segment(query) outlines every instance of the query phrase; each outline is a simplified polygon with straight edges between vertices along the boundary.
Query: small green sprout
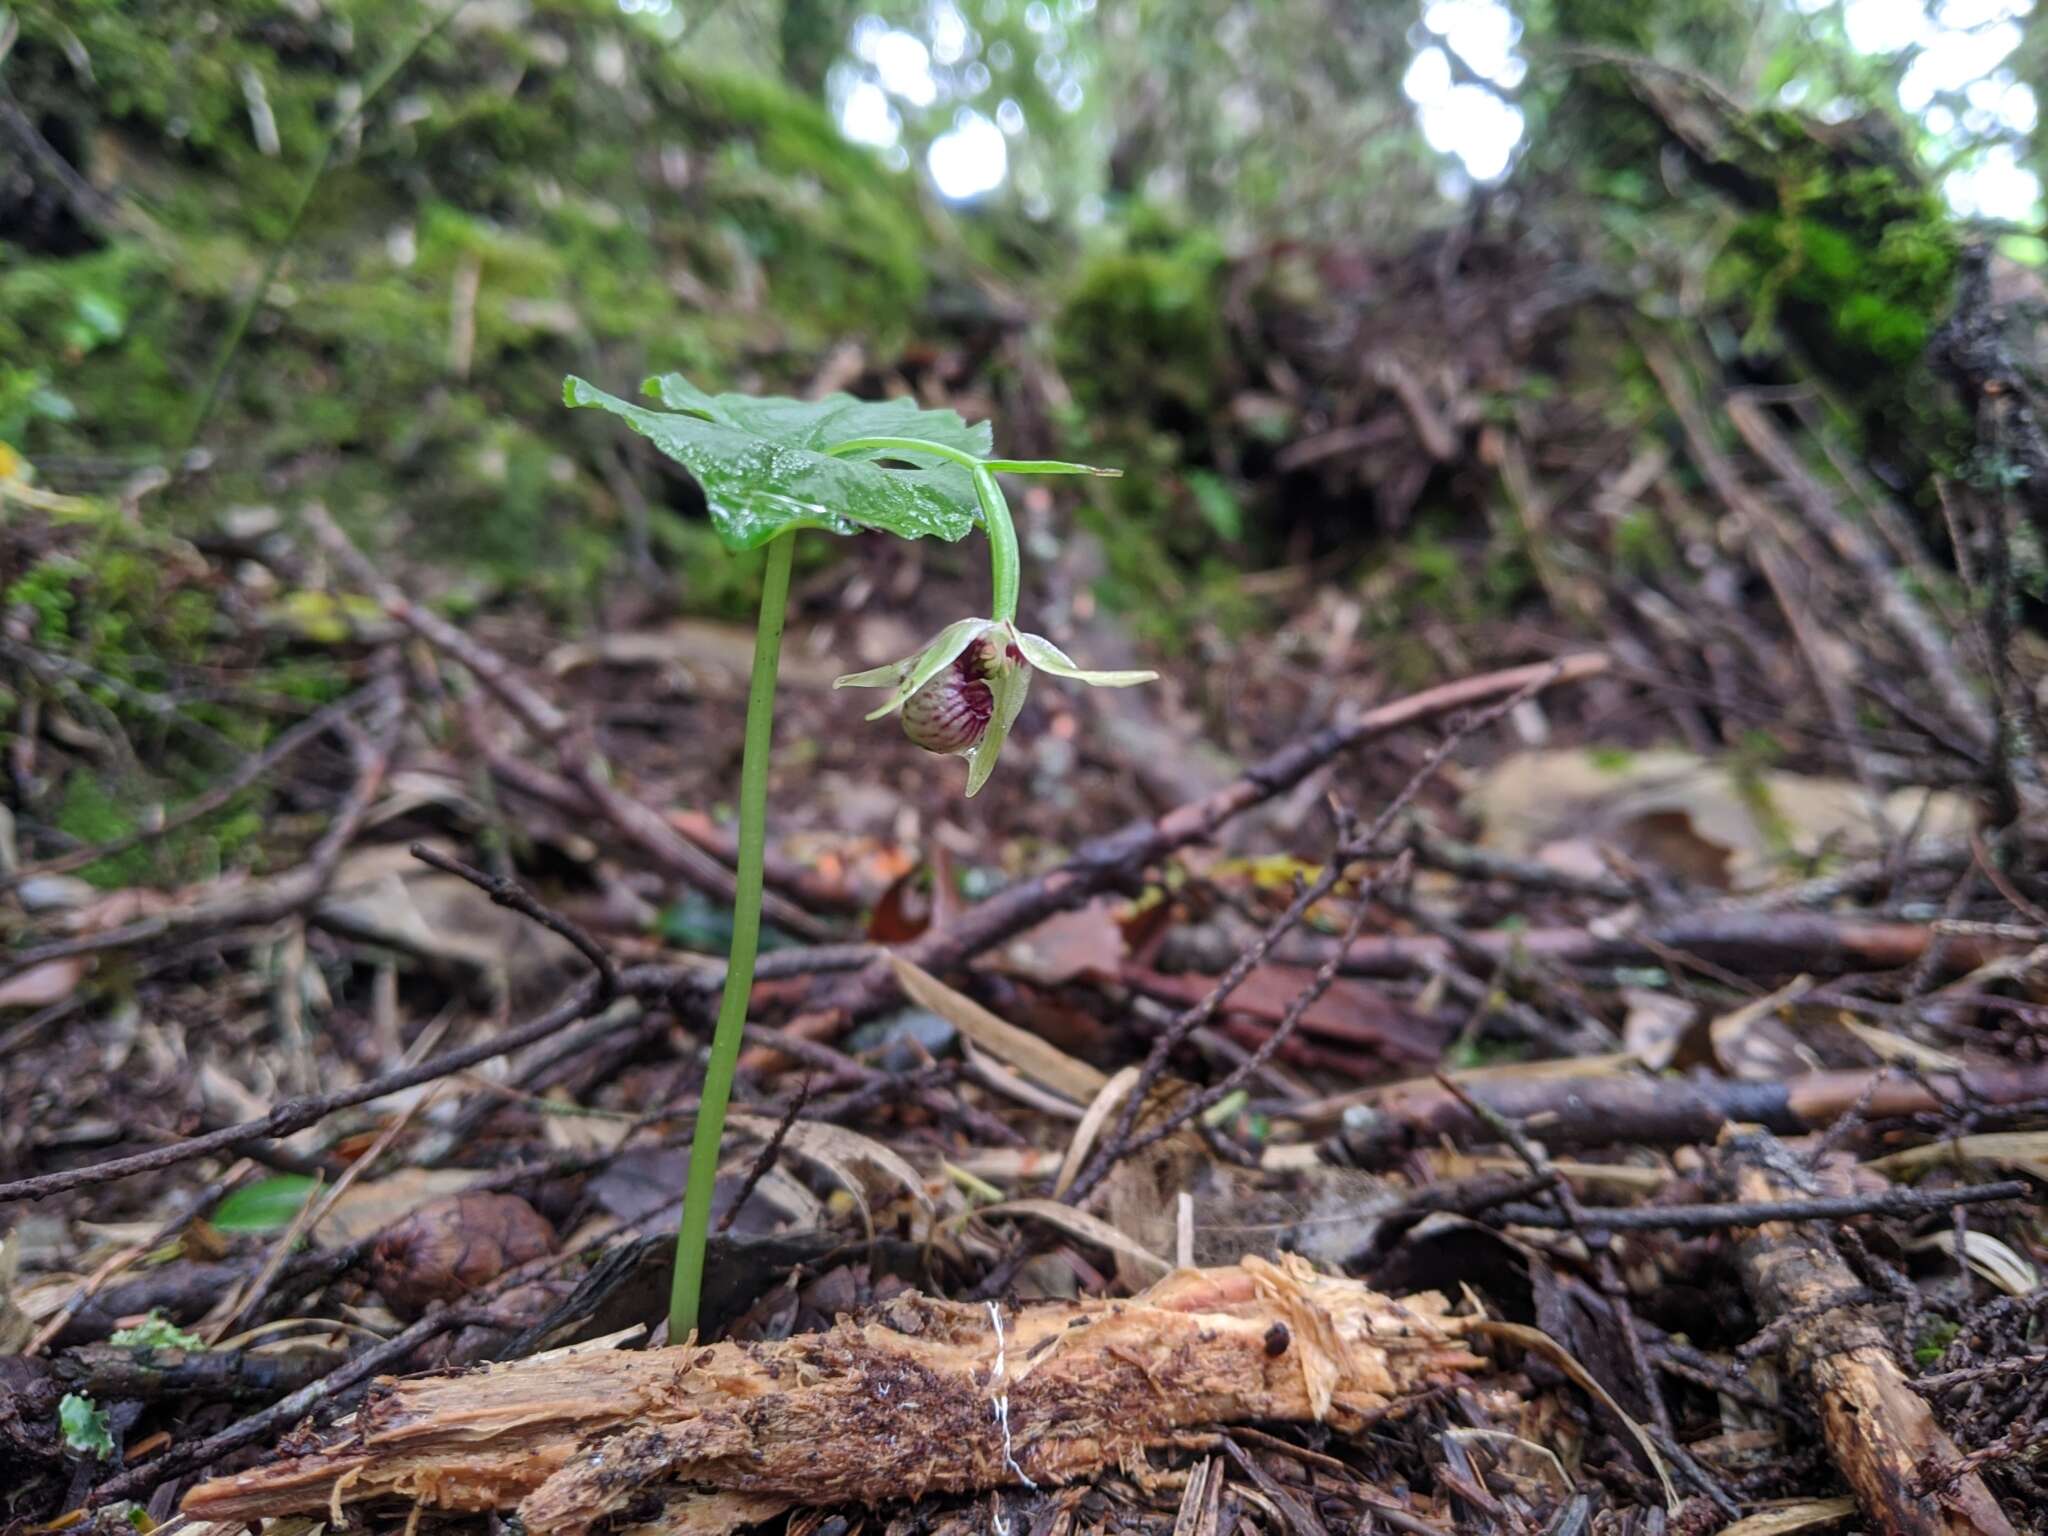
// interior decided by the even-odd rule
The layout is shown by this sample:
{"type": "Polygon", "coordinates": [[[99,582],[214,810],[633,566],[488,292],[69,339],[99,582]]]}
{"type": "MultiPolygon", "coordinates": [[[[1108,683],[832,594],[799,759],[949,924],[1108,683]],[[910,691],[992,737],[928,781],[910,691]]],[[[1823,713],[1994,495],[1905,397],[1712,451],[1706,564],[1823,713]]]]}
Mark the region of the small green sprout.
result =
{"type": "Polygon", "coordinates": [[[630,403],[573,376],[564,382],[565,403],[612,412],[687,469],[703,491],[714,527],[728,548],[767,550],[742,755],[733,929],[722,995],[693,1137],[670,1306],[669,1339],[681,1344],[697,1327],[711,1204],[723,1129],[758,954],[772,714],[794,533],[806,528],[841,534],[869,531],[958,541],[979,526],[989,542],[992,590],[990,616],[957,622],[912,656],[880,669],[839,678],[837,686],[888,686],[893,695],[870,719],[900,712],[909,738],[928,750],[968,757],[970,796],[983,786],[1023,705],[1034,671],[1094,686],[1126,686],[1154,679],[1153,672],[1086,672],[1052,642],[1016,627],[1021,565],[1018,542],[997,474],[1118,474],[1073,463],[995,459],[991,426],[905,400],[863,402],[842,394],[815,401],[707,394],[676,374],[649,379],[643,387],[665,410],[630,403]]]}
{"type": "Polygon", "coordinates": [[[141,1322],[133,1326],[117,1330],[109,1336],[108,1343],[114,1347],[144,1349],[174,1349],[192,1352],[204,1351],[207,1345],[199,1336],[174,1324],[164,1317],[160,1308],[153,1308],[141,1322]]]}
{"type": "Polygon", "coordinates": [[[73,1452],[96,1459],[107,1459],[113,1455],[114,1448],[108,1416],[89,1396],[69,1392],[59,1402],[59,1424],[65,1444],[73,1452]]]}

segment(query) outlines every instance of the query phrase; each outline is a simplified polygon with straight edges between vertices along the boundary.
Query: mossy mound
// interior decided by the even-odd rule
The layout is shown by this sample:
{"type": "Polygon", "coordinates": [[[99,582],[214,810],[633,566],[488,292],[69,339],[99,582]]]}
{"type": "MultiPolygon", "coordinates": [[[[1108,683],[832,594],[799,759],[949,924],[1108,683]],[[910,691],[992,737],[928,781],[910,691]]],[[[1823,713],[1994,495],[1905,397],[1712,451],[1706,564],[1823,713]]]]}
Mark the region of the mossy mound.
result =
{"type": "MultiPolygon", "coordinates": [[[[886,352],[916,320],[929,235],[913,184],[843,140],[821,108],[765,78],[712,73],[606,0],[473,1],[438,30],[418,0],[343,0],[303,7],[252,0],[84,0],[24,10],[9,85],[47,141],[114,202],[111,221],[82,216],[48,185],[0,210],[0,430],[59,490],[103,489],[185,450],[223,340],[288,230],[308,171],[335,150],[195,443],[207,458],[152,506],[189,521],[237,504],[322,500],[360,527],[392,521],[415,549],[483,574],[584,592],[618,556],[618,442],[559,409],[560,376],[572,370],[625,382],[668,368],[726,387],[780,387],[806,376],[825,347],[846,339],[886,352]],[[364,88],[393,62],[399,72],[358,114],[364,88]]],[[[653,497],[690,505],[686,487],[644,477],[653,497]]]]}

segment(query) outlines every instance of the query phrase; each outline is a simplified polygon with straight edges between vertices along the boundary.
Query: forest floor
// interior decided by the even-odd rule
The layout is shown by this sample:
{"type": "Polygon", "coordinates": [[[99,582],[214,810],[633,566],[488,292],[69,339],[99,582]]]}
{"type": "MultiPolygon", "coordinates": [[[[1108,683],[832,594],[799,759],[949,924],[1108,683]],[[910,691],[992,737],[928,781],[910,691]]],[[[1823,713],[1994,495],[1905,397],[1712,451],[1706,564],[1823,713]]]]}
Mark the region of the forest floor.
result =
{"type": "MultiPolygon", "coordinates": [[[[1893,527],[1882,552],[1770,457],[1774,417],[1739,398],[1726,406],[1756,460],[1700,466],[1748,540],[1700,539],[1665,569],[1601,589],[1581,565],[1539,567],[1559,618],[1447,629],[1435,683],[1390,678],[1351,593],[1305,570],[1270,591],[1286,622],[1163,658],[1159,688],[1085,697],[1044,685],[982,797],[828,682],[901,653],[979,600],[965,580],[868,549],[798,583],[771,788],[770,941],[753,997],[699,1343],[663,1338],[671,1239],[726,932],[748,633],[641,602],[592,633],[560,634],[531,612],[451,619],[328,523],[176,555],[182,586],[231,596],[273,567],[321,603],[290,612],[220,598],[249,652],[315,648],[344,684],[319,706],[259,698],[234,664],[192,668],[187,691],[291,720],[184,805],[100,839],[65,832],[43,797],[57,768],[153,756],[123,685],[38,645],[34,611],[7,615],[19,693],[6,871],[13,945],[0,971],[0,1520],[13,1529],[444,1528],[712,1532],[776,1518],[793,1530],[1283,1532],[2048,1532],[2043,1183],[2048,1180],[2048,933],[2038,764],[2012,744],[2031,651],[1890,572],[1927,562],[1893,527]],[[192,877],[175,839],[260,792],[265,812],[231,873],[192,877]]],[[[1055,570],[1050,595],[1078,654],[1108,663],[1137,644],[1055,570]]],[[[81,543],[88,535],[24,519],[9,538],[81,543]]],[[[1608,491],[1643,468],[1621,457],[1587,473],[1608,491]]]]}

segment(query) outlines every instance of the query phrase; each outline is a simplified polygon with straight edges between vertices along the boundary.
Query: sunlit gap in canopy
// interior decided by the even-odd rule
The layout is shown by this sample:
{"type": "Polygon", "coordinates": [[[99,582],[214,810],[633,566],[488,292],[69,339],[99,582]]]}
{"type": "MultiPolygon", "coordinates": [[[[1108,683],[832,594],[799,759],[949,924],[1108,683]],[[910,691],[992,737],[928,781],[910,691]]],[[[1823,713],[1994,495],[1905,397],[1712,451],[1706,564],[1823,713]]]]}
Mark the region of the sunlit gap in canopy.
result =
{"type": "MultiPolygon", "coordinates": [[[[1078,112],[1085,96],[1078,65],[1066,52],[1067,24],[1096,10],[1096,0],[1027,0],[979,0],[965,9],[955,0],[929,0],[915,20],[899,25],[873,13],[860,16],[849,31],[847,57],[834,68],[828,87],[839,128],[849,139],[877,147],[892,166],[902,170],[911,164],[911,143],[924,139],[923,167],[937,191],[948,200],[965,203],[986,197],[1003,186],[1012,174],[1011,144],[1028,133],[1027,114],[1018,100],[996,89],[997,75],[1026,58],[1059,112],[1078,112]],[[1022,48],[1006,39],[1020,36],[1016,23],[1021,23],[1022,48]]],[[[1019,184],[1025,211],[1039,217],[1051,212],[1051,201],[1026,181],[1019,184]]]]}
{"type": "Polygon", "coordinates": [[[1472,184],[1494,182],[1506,173],[1524,133],[1524,115],[1508,95],[1525,77],[1528,66],[1515,50],[1521,36],[1521,22],[1503,0],[1427,0],[1415,38],[1416,52],[1403,81],[1403,90],[1416,107],[1423,136],[1433,149],[1456,160],[1441,182],[1447,196],[1462,197],[1472,184]]]}
{"type": "MultiPolygon", "coordinates": [[[[1793,0],[1801,11],[1814,15],[1837,6],[1849,45],[1868,56],[1908,56],[1898,84],[1898,104],[1920,122],[1930,139],[1925,153],[1929,164],[1948,168],[1941,184],[1950,207],[1964,216],[2031,225],[2040,218],[2042,186],[2039,176],[2020,162],[2023,142],[2035,127],[2039,108],[2033,90],[2018,80],[2009,61],[2022,42],[2021,20],[2033,11],[2033,0],[1793,0]]],[[[1826,118],[1837,104],[1806,101],[1804,83],[1796,80],[1784,92],[1785,101],[1826,118]]]]}

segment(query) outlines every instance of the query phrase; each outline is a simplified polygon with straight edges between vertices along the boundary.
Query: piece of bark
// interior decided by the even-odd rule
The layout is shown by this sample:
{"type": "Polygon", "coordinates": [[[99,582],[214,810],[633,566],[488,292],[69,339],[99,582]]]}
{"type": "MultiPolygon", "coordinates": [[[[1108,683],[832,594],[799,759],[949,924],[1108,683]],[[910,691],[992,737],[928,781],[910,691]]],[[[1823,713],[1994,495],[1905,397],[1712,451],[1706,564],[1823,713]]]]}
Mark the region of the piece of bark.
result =
{"type": "Polygon", "coordinates": [[[448,1510],[517,1510],[530,1536],[573,1536],[612,1514],[640,1520],[663,1505],[662,1525],[705,1533],[798,1504],[877,1503],[926,1493],[1081,1479],[1193,1426],[1279,1420],[1359,1425],[1403,1398],[1484,1363],[1459,1341],[1464,1325],[1433,1292],[1397,1302],[1350,1280],[1321,1276],[1297,1258],[1278,1266],[1253,1257],[1231,1268],[1177,1272],[1135,1299],[1035,1306],[1008,1311],[905,1294],[861,1319],[777,1342],[562,1355],[470,1374],[381,1383],[349,1431],[322,1450],[193,1488],[183,1507],[198,1519],[241,1520],[393,1496],[448,1510]]]}
{"type": "MultiPolygon", "coordinates": [[[[1935,1421],[1931,1408],[1909,1385],[1881,1324],[1868,1307],[1850,1301],[1866,1290],[1818,1224],[1773,1222],[1753,1230],[1738,1254],[1744,1282],[1763,1322],[1788,1319],[1779,1353],[1818,1411],[1830,1453],[1874,1528],[1890,1536],[2014,1536],[2014,1529],[1980,1477],[1966,1473],[1941,1492],[1920,1491],[1921,1468],[1955,1460],[1957,1449],[1935,1421]]],[[[1738,1199],[1776,1200],[1842,1192],[1850,1164],[1839,1156],[1812,1175],[1774,1137],[1762,1133],[1736,1141],[1729,1155],[1738,1199]]]]}

